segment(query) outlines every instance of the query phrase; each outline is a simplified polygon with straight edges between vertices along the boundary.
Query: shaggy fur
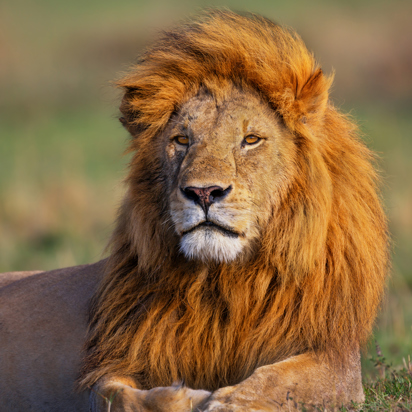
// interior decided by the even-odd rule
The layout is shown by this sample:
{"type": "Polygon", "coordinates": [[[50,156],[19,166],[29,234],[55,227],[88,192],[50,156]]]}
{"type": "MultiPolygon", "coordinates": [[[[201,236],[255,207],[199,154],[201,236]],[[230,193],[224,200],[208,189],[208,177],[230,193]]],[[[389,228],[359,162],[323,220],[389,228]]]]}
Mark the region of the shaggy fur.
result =
{"type": "Polygon", "coordinates": [[[143,389],[169,385],[181,379],[190,387],[212,390],[244,380],[257,368],[311,350],[339,362],[359,343],[363,344],[369,335],[383,291],[388,259],[386,222],[377,192],[377,175],[372,165],[373,155],[358,139],[356,127],[347,117],[339,113],[327,99],[332,79],[325,76],[296,33],[255,15],[240,16],[226,11],[212,11],[198,19],[166,33],[118,83],[125,92],[121,107],[123,123],[134,137],[130,147],[134,154],[128,178],[129,188],[111,242],[111,255],[108,260],[105,277],[93,302],[87,348],[81,381],[83,387],[91,386],[104,375],[133,376],[143,389]],[[165,127],[173,113],[204,86],[218,98],[223,98],[228,83],[247,85],[260,93],[281,118],[293,135],[297,153],[293,180],[281,194],[280,203],[262,234],[257,252],[247,260],[209,265],[187,261],[179,251],[179,240],[169,222],[168,199],[170,177],[166,176],[157,136],[165,127]]]}

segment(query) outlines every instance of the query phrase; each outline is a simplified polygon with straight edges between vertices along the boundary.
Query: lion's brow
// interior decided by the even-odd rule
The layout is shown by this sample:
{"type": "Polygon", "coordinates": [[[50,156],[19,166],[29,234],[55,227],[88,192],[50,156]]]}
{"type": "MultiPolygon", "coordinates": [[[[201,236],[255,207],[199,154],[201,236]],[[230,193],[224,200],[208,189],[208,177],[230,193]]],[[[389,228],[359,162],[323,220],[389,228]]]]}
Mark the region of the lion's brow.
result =
{"type": "Polygon", "coordinates": [[[243,133],[246,134],[248,126],[249,126],[249,121],[248,119],[244,119],[243,124],[243,133]]]}
{"type": "Polygon", "coordinates": [[[180,129],[187,129],[186,121],[185,119],[177,118],[172,118],[169,120],[172,125],[173,125],[173,129],[177,128],[180,129]]]}

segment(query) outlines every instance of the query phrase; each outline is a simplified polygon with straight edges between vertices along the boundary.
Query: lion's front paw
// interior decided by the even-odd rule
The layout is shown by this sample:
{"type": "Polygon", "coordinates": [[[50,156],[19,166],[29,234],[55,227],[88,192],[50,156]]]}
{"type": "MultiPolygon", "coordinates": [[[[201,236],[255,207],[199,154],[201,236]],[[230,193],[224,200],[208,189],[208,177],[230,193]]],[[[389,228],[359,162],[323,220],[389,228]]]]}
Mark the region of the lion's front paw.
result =
{"type": "Polygon", "coordinates": [[[267,405],[259,404],[256,402],[252,402],[242,400],[238,400],[233,402],[223,403],[219,401],[215,400],[208,403],[206,409],[201,410],[204,412],[264,412],[275,411],[279,410],[274,406],[269,408],[267,405]]]}
{"type": "Polygon", "coordinates": [[[212,396],[208,399],[201,410],[203,412],[271,412],[279,410],[278,405],[272,401],[264,399],[257,399],[255,394],[249,394],[240,390],[236,390],[232,387],[226,387],[214,392],[212,396]]]}
{"type": "Polygon", "coordinates": [[[243,409],[237,405],[233,404],[229,404],[223,403],[217,400],[211,400],[211,401],[207,403],[206,409],[202,409],[202,412],[239,412],[248,410],[250,409],[243,409]]]}
{"type": "Polygon", "coordinates": [[[182,386],[170,386],[168,387],[158,387],[147,391],[144,402],[144,405],[147,410],[183,412],[189,412],[198,410],[198,406],[210,396],[210,392],[202,390],[195,390],[182,386]]]}
{"type": "Polygon", "coordinates": [[[110,411],[115,412],[147,412],[151,411],[162,412],[189,412],[198,410],[198,405],[206,400],[211,395],[210,392],[202,390],[194,390],[180,385],[176,385],[167,387],[157,387],[150,390],[143,390],[135,389],[127,385],[117,385],[117,387],[102,388],[99,393],[97,389],[93,390],[90,397],[90,412],[107,412],[110,405],[110,411]]]}
{"type": "Polygon", "coordinates": [[[256,401],[238,400],[233,402],[225,403],[215,400],[207,403],[206,408],[201,410],[204,412],[273,412],[282,410],[273,402],[260,401],[256,401]]]}

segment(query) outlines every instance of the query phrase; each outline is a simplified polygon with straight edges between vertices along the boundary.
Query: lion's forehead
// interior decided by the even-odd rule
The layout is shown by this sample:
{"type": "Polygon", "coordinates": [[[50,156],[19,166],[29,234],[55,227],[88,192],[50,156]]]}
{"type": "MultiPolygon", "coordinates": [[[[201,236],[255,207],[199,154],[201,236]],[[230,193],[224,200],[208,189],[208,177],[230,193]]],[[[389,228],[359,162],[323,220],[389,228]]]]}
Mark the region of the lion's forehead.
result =
{"type": "Polygon", "coordinates": [[[177,132],[190,133],[192,138],[205,138],[209,140],[216,138],[220,140],[231,140],[236,137],[243,136],[249,133],[262,133],[268,135],[276,133],[280,126],[275,113],[269,106],[257,93],[252,90],[239,90],[234,86],[225,93],[225,97],[219,99],[210,93],[202,93],[194,96],[184,103],[178,112],[178,119],[173,122],[173,129],[177,132]]]}

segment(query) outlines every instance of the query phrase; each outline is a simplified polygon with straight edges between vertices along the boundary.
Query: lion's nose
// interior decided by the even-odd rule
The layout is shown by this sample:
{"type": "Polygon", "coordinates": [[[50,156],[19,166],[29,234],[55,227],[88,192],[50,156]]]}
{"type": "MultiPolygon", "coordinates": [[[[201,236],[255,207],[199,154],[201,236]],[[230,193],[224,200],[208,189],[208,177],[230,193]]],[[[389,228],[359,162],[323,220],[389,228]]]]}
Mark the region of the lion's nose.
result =
{"type": "Polygon", "coordinates": [[[229,194],[232,189],[231,185],[225,189],[219,186],[212,186],[204,188],[194,187],[187,187],[183,189],[181,187],[181,191],[186,198],[193,201],[201,206],[206,215],[210,206],[210,205],[218,201],[222,200],[229,194]]]}

